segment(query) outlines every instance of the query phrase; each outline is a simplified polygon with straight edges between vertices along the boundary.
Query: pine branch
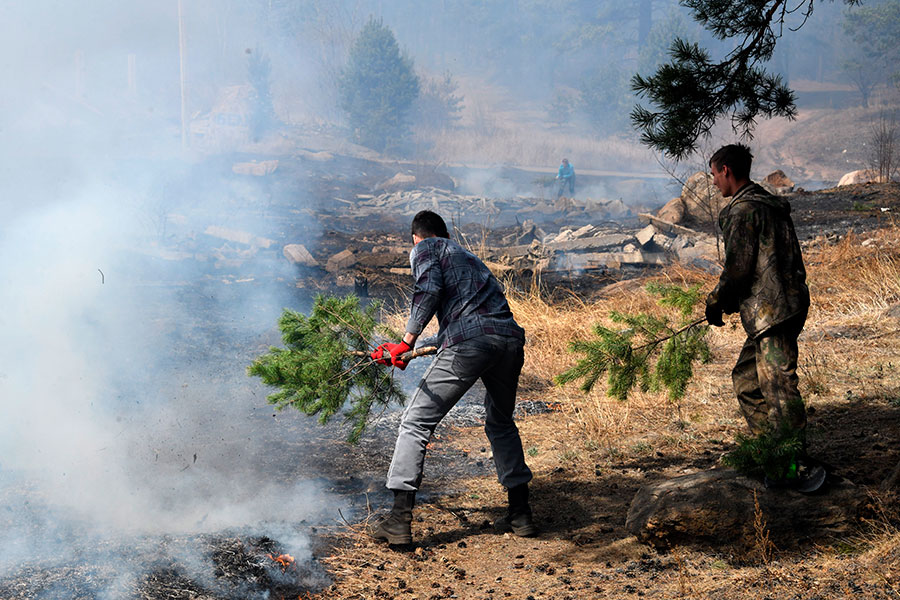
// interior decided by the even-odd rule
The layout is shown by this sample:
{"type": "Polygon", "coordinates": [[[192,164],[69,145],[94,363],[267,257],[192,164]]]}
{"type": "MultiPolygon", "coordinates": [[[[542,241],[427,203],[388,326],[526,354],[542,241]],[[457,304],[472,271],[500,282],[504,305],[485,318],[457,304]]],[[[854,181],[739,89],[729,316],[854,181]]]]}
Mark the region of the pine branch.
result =
{"type": "MultiPolygon", "coordinates": [[[[373,303],[363,309],[355,296],[344,297],[317,296],[309,316],[285,308],[278,322],[285,348],[271,347],[267,353],[256,358],[247,369],[249,375],[259,377],[264,383],[278,389],[268,396],[268,401],[280,410],[290,406],[310,416],[317,415],[323,425],[345,408],[344,419],[353,424],[347,440],[354,444],[364,431],[373,408],[405,403],[405,395],[393,376],[393,368],[373,362],[369,357],[376,335],[384,327],[375,319],[381,304],[373,303]]],[[[427,350],[420,348],[409,359],[427,354],[427,350]]]]}
{"type": "MultiPolygon", "coordinates": [[[[735,2],[728,0],[682,0],[682,4],[693,11],[695,19],[720,40],[736,39],[734,49],[718,62],[711,60],[709,53],[698,45],[676,37],[670,49],[670,62],[659,66],[654,74],[647,77],[637,74],[632,77],[632,90],[655,106],[653,111],[637,104],[631,112],[632,125],[641,132],[641,142],[678,160],[684,159],[696,150],[698,138],[708,137],[717,120],[730,113],[732,130],[743,138],[752,139],[757,117],[780,116],[793,120],[797,113],[794,94],[779,75],[768,72],[759,65],[771,59],[777,42],[783,33],[786,16],[802,9],[803,24],[811,16],[815,0],[798,0],[793,6],[786,0],[761,0],[753,2],[735,2]]],[[[849,6],[859,4],[861,0],[842,0],[849,6]]]]}
{"type": "Polygon", "coordinates": [[[738,433],[736,437],[737,447],[722,457],[722,463],[750,476],[765,476],[774,481],[782,480],[796,474],[792,471],[796,466],[796,459],[801,454],[803,447],[802,433],[792,429],[789,425],[785,424],[778,429],[772,429],[755,436],[738,433]]]}
{"type": "Polygon", "coordinates": [[[637,350],[649,347],[654,347],[660,343],[669,340],[690,329],[706,321],[706,316],[695,321],[670,334],[660,338],[651,341],[636,347],[635,350],[637,350]]]}
{"type": "Polygon", "coordinates": [[[583,355],[575,365],[555,378],[555,382],[559,385],[581,380],[580,390],[588,393],[606,374],[607,394],[624,402],[633,388],[638,384],[642,390],[658,390],[665,386],[672,401],[682,398],[693,374],[692,365],[696,361],[708,362],[710,355],[705,339],[708,327],[702,326],[706,318],[684,323],[699,301],[699,286],[684,289],[677,286],[651,285],[647,286],[647,291],[661,298],[657,302],[660,306],[678,309],[683,325],[677,329],[669,325],[668,319],[645,314],[629,315],[613,311],[609,317],[615,322],[628,324],[629,328],[617,331],[598,325],[593,326],[596,339],[572,341],[569,346],[571,352],[583,355]],[[635,338],[644,341],[635,345],[635,338]]]}

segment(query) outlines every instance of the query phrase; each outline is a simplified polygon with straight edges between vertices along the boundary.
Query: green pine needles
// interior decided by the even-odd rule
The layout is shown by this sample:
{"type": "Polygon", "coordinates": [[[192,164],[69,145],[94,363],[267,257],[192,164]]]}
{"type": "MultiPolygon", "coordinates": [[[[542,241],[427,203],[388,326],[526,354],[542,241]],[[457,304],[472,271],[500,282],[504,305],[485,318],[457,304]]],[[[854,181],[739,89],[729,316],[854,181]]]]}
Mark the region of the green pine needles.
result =
{"type": "Polygon", "coordinates": [[[679,325],[677,329],[671,325],[669,319],[644,313],[631,315],[614,311],[609,314],[613,322],[626,325],[625,330],[613,330],[597,324],[593,327],[597,339],[572,341],[569,346],[571,352],[583,355],[573,367],[556,377],[556,383],[560,385],[582,379],[580,388],[588,393],[605,374],[607,378],[607,394],[624,402],[637,384],[643,391],[667,389],[670,400],[676,401],[683,397],[687,386],[693,375],[693,363],[698,360],[709,362],[710,352],[705,339],[708,329],[703,319],[691,321],[690,317],[700,298],[700,285],[685,289],[678,286],[651,283],[646,286],[647,291],[659,298],[657,303],[676,312],[679,325]]]}
{"type": "Polygon", "coordinates": [[[796,459],[803,451],[803,432],[792,429],[786,422],[777,430],[773,428],[759,435],[736,434],[737,447],[722,457],[722,463],[750,476],[760,476],[764,475],[774,482],[796,477],[796,459]]]}
{"type": "Polygon", "coordinates": [[[285,348],[271,347],[268,353],[257,357],[247,369],[249,375],[259,377],[266,384],[280,389],[267,398],[279,411],[289,405],[308,415],[318,415],[322,425],[350,402],[344,418],[353,424],[347,441],[356,444],[365,428],[371,411],[376,407],[385,407],[392,402],[404,403],[405,395],[392,377],[392,367],[380,365],[372,361],[368,355],[374,347],[371,341],[378,335],[394,339],[400,336],[378,323],[376,316],[381,304],[373,303],[362,309],[358,298],[352,295],[343,298],[321,295],[316,298],[309,317],[286,308],[278,322],[285,348]]]}

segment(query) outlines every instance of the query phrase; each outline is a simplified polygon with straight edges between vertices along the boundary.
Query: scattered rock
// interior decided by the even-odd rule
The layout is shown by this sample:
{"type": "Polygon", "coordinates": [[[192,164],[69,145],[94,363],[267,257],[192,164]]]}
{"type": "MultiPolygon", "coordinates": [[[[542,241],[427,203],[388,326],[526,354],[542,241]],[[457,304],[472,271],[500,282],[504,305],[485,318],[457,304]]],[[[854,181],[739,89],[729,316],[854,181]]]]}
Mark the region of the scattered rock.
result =
{"type": "Polygon", "coordinates": [[[684,205],[684,221],[696,223],[707,223],[714,222],[720,211],[727,203],[719,190],[715,187],[711,174],[702,171],[696,173],[689,178],[682,189],[681,198],[684,205]]]}
{"type": "Polygon", "coordinates": [[[267,161],[257,162],[255,161],[251,162],[235,163],[232,167],[232,171],[237,174],[260,176],[264,176],[273,173],[277,168],[279,163],[278,160],[271,160],[267,161]]]}
{"type": "Polygon", "coordinates": [[[589,237],[595,234],[597,230],[593,225],[589,224],[578,229],[572,233],[572,239],[579,239],[589,237]]]}
{"type": "Polygon", "coordinates": [[[554,242],[562,242],[569,241],[574,239],[573,230],[568,228],[563,228],[553,239],[554,242]]]}
{"type": "Polygon", "coordinates": [[[718,252],[716,242],[711,238],[704,239],[682,240],[683,245],[675,251],[679,259],[682,263],[690,263],[696,260],[701,259],[712,262],[718,260],[718,252]]]}
{"type": "Polygon", "coordinates": [[[867,499],[866,494],[849,481],[837,478],[829,481],[821,494],[805,495],[786,489],[766,489],[762,483],[729,469],[715,469],[691,474],[642,487],[631,502],[626,521],[626,529],[644,542],[659,548],[665,548],[675,544],[711,546],[728,545],[747,548],[755,543],[754,519],[757,503],[771,541],[783,549],[803,540],[848,534],[854,526],[867,499]]]}
{"type": "Polygon", "coordinates": [[[302,244],[290,244],[283,247],[283,255],[293,264],[311,267],[317,267],[318,263],[309,252],[302,244]]]}
{"type": "Polygon", "coordinates": [[[383,192],[406,191],[416,188],[416,176],[398,172],[394,176],[389,179],[376,184],[374,188],[376,192],[382,191],[383,192]]]}
{"type": "Polygon", "coordinates": [[[309,160],[312,160],[318,162],[328,162],[334,160],[334,156],[332,153],[325,151],[313,152],[301,149],[295,151],[297,155],[309,160]]]}
{"type": "Polygon", "coordinates": [[[660,233],[655,233],[646,245],[647,248],[651,248],[654,246],[658,247],[665,251],[671,251],[678,237],[673,237],[660,233]]]}
{"type": "Polygon", "coordinates": [[[838,183],[838,187],[857,184],[874,182],[878,180],[878,174],[874,171],[870,169],[862,169],[847,173],[841,177],[838,183]]]}
{"type": "Polygon", "coordinates": [[[647,245],[654,237],[658,232],[655,227],[651,224],[650,224],[636,234],[635,237],[642,247],[643,246],[647,245]]]}
{"type": "Polygon", "coordinates": [[[356,264],[357,260],[355,255],[352,250],[346,249],[329,258],[326,264],[326,270],[330,273],[334,273],[345,269],[356,264]]]}
{"type": "Polygon", "coordinates": [[[771,193],[778,195],[787,193],[794,190],[795,184],[782,170],[779,169],[764,177],[760,184],[771,193]]]}
{"type": "Polygon", "coordinates": [[[685,206],[680,196],[671,200],[656,212],[656,216],[665,221],[675,224],[679,223],[684,219],[685,213],[685,206]]]}
{"type": "Polygon", "coordinates": [[[537,227],[533,221],[529,219],[524,221],[518,231],[516,231],[504,237],[503,242],[512,245],[523,245],[530,244],[534,241],[540,242],[546,237],[546,233],[541,229],[537,227]]]}
{"type": "Polygon", "coordinates": [[[610,218],[617,219],[625,218],[633,215],[632,210],[620,199],[615,199],[601,204],[600,207],[610,218]]]}

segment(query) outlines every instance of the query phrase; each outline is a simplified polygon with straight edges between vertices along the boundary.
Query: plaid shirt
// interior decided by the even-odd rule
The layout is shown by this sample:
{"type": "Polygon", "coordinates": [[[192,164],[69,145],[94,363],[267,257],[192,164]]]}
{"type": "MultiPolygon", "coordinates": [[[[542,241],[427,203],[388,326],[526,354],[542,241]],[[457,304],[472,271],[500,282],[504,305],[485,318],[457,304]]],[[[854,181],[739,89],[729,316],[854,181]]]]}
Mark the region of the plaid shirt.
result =
{"type": "Polygon", "coordinates": [[[433,237],[422,240],[410,251],[410,262],[415,284],[412,300],[411,315],[405,330],[418,336],[436,313],[439,324],[438,340],[442,349],[460,342],[487,334],[492,334],[518,338],[524,341],[524,331],[515,321],[500,284],[482,261],[456,243],[446,238],[433,237]]]}

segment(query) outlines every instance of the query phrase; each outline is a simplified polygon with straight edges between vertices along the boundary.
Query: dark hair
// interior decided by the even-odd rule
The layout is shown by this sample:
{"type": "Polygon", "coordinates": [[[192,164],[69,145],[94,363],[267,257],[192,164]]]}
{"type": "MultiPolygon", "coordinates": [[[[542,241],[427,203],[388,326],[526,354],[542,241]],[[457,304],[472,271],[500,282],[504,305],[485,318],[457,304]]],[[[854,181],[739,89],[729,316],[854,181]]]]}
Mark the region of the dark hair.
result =
{"type": "Polygon", "coordinates": [[[710,166],[720,169],[724,166],[728,166],[734,175],[736,180],[740,180],[749,178],[753,156],[749,147],[743,144],[732,144],[721,147],[713,154],[709,162],[710,166]]]}
{"type": "Polygon", "coordinates": [[[428,210],[423,210],[416,214],[411,225],[411,233],[423,238],[430,237],[450,238],[445,221],[437,214],[428,210]]]}

